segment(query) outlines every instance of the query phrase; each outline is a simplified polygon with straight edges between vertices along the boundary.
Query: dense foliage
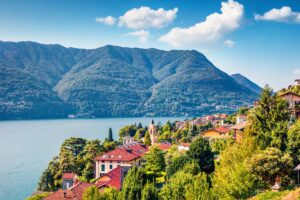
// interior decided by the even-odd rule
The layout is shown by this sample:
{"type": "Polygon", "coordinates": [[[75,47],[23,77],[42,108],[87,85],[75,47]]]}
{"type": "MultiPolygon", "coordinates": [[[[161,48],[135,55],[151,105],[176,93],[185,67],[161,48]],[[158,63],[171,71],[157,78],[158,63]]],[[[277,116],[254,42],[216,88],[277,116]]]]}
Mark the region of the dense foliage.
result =
{"type": "Polygon", "coordinates": [[[57,45],[46,45],[30,42],[0,42],[0,65],[18,69],[19,71],[14,70],[11,74],[4,74],[10,69],[1,69],[0,90],[4,90],[11,99],[4,98],[0,106],[1,116],[5,114],[3,118],[25,118],[20,109],[28,110],[38,106],[42,101],[34,101],[38,97],[44,97],[48,105],[54,108],[66,102],[73,106],[75,110],[57,110],[47,109],[46,105],[37,110],[30,111],[29,117],[43,118],[66,117],[66,114],[75,114],[79,117],[113,117],[136,116],[196,116],[204,113],[227,112],[233,112],[238,106],[249,105],[257,98],[257,94],[234,80],[228,75],[217,68],[202,54],[196,51],[165,51],[153,49],[124,48],[110,45],[91,50],[68,48],[57,45]],[[17,75],[25,72],[32,76],[31,81],[17,75]],[[43,83],[47,85],[48,96],[38,95],[44,91],[43,83]],[[32,96],[34,100],[22,102],[28,96],[32,96]],[[21,91],[29,83],[25,93],[21,91]],[[31,94],[29,88],[34,88],[31,94]],[[21,97],[15,97],[17,93],[21,97]]]}
{"type": "MultiPolygon", "coordinates": [[[[61,178],[64,172],[73,172],[79,175],[81,180],[86,181],[91,181],[94,177],[94,158],[98,155],[105,151],[110,150],[105,148],[106,144],[108,141],[107,139],[103,144],[98,140],[90,140],[90,141],[80,138],[70,138],[65,140],[60,149],[59,156],[54,157],[49,163],[47,169],[43,173],[38,184],[38,190],[47,191],[54,191],[61,187],[62,183],[61,178]]],[[[114,141],[110,143],[115,143],[114,141]]]]}
{"type": "MultiPolygon", "coordinates": [[[[239,114],[247,115],[249,122],[244,132],[241,140],[237,142],[233,138],[209,140],[202,138],[200,132],[211,124],[200,127],[189,127],[178,130],[175,124],[169,122],[164,125],[157,125],[158,136],[175,144],[167,152],[161,150],[155,145],[151,146],[143,158],[142,166],[131,168],[124,180],[121,192],[109,187],[100,193],[94,188],[88,189],[85,193],[85,198],[97,199],[136,200],[134,199],[150,200],[163,199],[188,200],[192,199],[205,200],[226,199],[224,200],[247,199],[261,192],[268,190],[274,185],[276,180],[280,182],[281,187],[288,188],[294,186],[293,170],[299,163],[300,141],[300,121],[293,122],[288,111],[287,102],[281,99],[267,86],[262,92],[260,100],[255,108],[241,108],[235,116],[239,114]],[[176,145],[187,139],[191,142],[188,151],[180,151],[176,145]]],[[[62,145],[59,156],[53,159],[43,174],[39,185],[39,189],[50,191],[59,187],[61,174],[65,169],[74,171],[87,181],[91,180],[91,173],[90,168],[91,158],[98,153],[106,150],[105,143],[110,143],[107,138],[103,144],[98,141],[89,141],[78,138],[70,138],[62,145]]],[[[120,139],[126,135],[133,136],[138,140],[142,140],[143,134],[147,143],[149,135],[146,128],[140,125],[129,125],[121,129],[119,133],[120,139]]]]}

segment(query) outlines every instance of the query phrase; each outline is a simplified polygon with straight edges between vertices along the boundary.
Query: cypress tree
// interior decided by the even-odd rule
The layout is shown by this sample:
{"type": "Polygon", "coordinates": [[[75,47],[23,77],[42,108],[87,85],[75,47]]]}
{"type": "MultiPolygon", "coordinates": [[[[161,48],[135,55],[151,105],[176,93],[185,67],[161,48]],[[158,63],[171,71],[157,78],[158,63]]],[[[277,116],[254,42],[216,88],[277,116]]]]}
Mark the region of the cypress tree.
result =
{"type": "Polygon", "coordinates": [[[109,142],[113,142],[114,141],[113,136],[112,130],[113,129],[109,128],[108,139],[109,142]]]}

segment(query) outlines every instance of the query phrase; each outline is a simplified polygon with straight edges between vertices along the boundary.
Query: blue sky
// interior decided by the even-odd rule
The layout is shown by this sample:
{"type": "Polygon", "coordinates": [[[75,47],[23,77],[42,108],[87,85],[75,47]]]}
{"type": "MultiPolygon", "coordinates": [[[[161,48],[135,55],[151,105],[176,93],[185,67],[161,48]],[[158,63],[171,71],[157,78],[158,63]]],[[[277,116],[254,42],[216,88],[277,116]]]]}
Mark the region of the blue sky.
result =
{"type": "Polygon", "coordinates": [[[116,0],[34,0],[0,0],[0,40],[7,41],[34,41],[49,44],[54,43],[69,47],[90,48],[96,48],[108,44],[133,47],[167,49],[195,49],[203,53],[219,68],[229,74],[234,73],[241,73],[262,86],[268,84],[276,90],[293,83],[294,78],[300,78],[300,0],[239,0],[226,0],[222,1],[216,0],[116,0]]]}

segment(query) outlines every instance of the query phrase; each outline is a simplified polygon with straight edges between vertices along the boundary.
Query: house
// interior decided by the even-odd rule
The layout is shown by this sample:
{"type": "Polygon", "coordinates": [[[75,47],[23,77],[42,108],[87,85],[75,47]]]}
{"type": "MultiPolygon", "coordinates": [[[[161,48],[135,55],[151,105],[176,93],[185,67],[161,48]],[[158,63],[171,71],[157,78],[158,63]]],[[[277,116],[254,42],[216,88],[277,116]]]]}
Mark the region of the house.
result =
{"type": "Polygon", "coordinates": [[[137,143],[133,143],[117,147],[117,148],[111,151],[98,156],[94,159],[95,161],[95,178],[98,178],[116,168],[119,166],[140,166],[141,162],[141,158],[148,150],[148,148],[143,144],[136,142],[137,143]]]}
{"type": "Polygon", "coordinates": [[[94,184],[83,182],[78,182],[78,183],[66,190],[62,189],[60,189],[54,192],[47,197],[44,198],[44,200],[82,200],[82,197],[85,190],[89,187],[93,185],[94,184]]]}
{"type": "Polygon", "coordinates": [[[289,103],[289,108],[292,113],[298,118],[300,118],[300,95],[297,94],[291,91],[288,91],[280,95],[279,96],[284,99],[289,103]]]}
{"type": "Polygon", "coordinates": [[[190,143],[182,143],[178,145],[178,151],[188,151],[190,146],[190,143]]]}
{"type": "Polygon", "coordinates": [[[74,173],[64,173],[62,177],[62,189],[64,189],[64,190],[68,189],[74,185],[78,182],[77,175],[74,173]]]}
{"type": "Polygon", "coordinates": [[[169,150],[172,146],[173,145],[169,142],[163,141],[165,142],[158,143],[156,144],[160,150],[165,151],[165,152],[169,150]]]}
{"type": "Polygon", "coordinates": [[[248,125],[247,121],[244,121],[231,127],[231,130],[233,130],[233,136],[236,141],[239,142],[241,141],[244,130],[248,125]]]}
{"type": "Polygon", "coordinates": [[[240,115],[236,117],[236,124],[239,124],[243,122],[247,121],[247,116],[245,115],[240,115]]]}
{"type": "Polygon", "coordinates": [[[123,145],[131,144],[136,142],[138,141],[135,141],[133,137],[127,136],[126,135],[123,139],[123,145]]]}
{"type": "Polygon", "coordinates": [[[112,170],[106,174],[97,179],[95,182],[96,187],[100,189],[100,191],[107,187],[112,187],[120,191],[121,190],[123,181],[128,172],[130,168],[131,167],[119,166],[118,167],[112,170]]]}
{"type": "Polygon", "coordinates": [[[222,127],[216,127],[206,131],[202,133],[202,136],[205,138],[211,139],[209,138],[218,139],[228,138],[230,137],[229,132],[230,134],[230,129],[228,127],[224,127],[220,126],[222,127]]]}

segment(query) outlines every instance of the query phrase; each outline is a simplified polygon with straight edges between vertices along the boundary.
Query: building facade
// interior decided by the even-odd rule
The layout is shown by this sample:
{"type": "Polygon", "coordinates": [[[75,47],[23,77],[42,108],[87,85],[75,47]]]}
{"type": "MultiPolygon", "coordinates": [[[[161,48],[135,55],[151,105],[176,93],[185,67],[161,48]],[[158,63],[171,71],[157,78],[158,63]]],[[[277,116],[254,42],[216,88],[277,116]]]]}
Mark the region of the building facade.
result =
{"type": "Polygon", "coordinates": [[[120,166],[139,166],[142,162],[142,158],[141,158],[148,150],[146,146],[142,144],[136,142],[134,143],[128,144],[121,146],[120,146],[115,149],[111,151],[98,156],[94,159],[95,161],[95,178],[98,178],[106,174],[112,170],[120,166]]]}

